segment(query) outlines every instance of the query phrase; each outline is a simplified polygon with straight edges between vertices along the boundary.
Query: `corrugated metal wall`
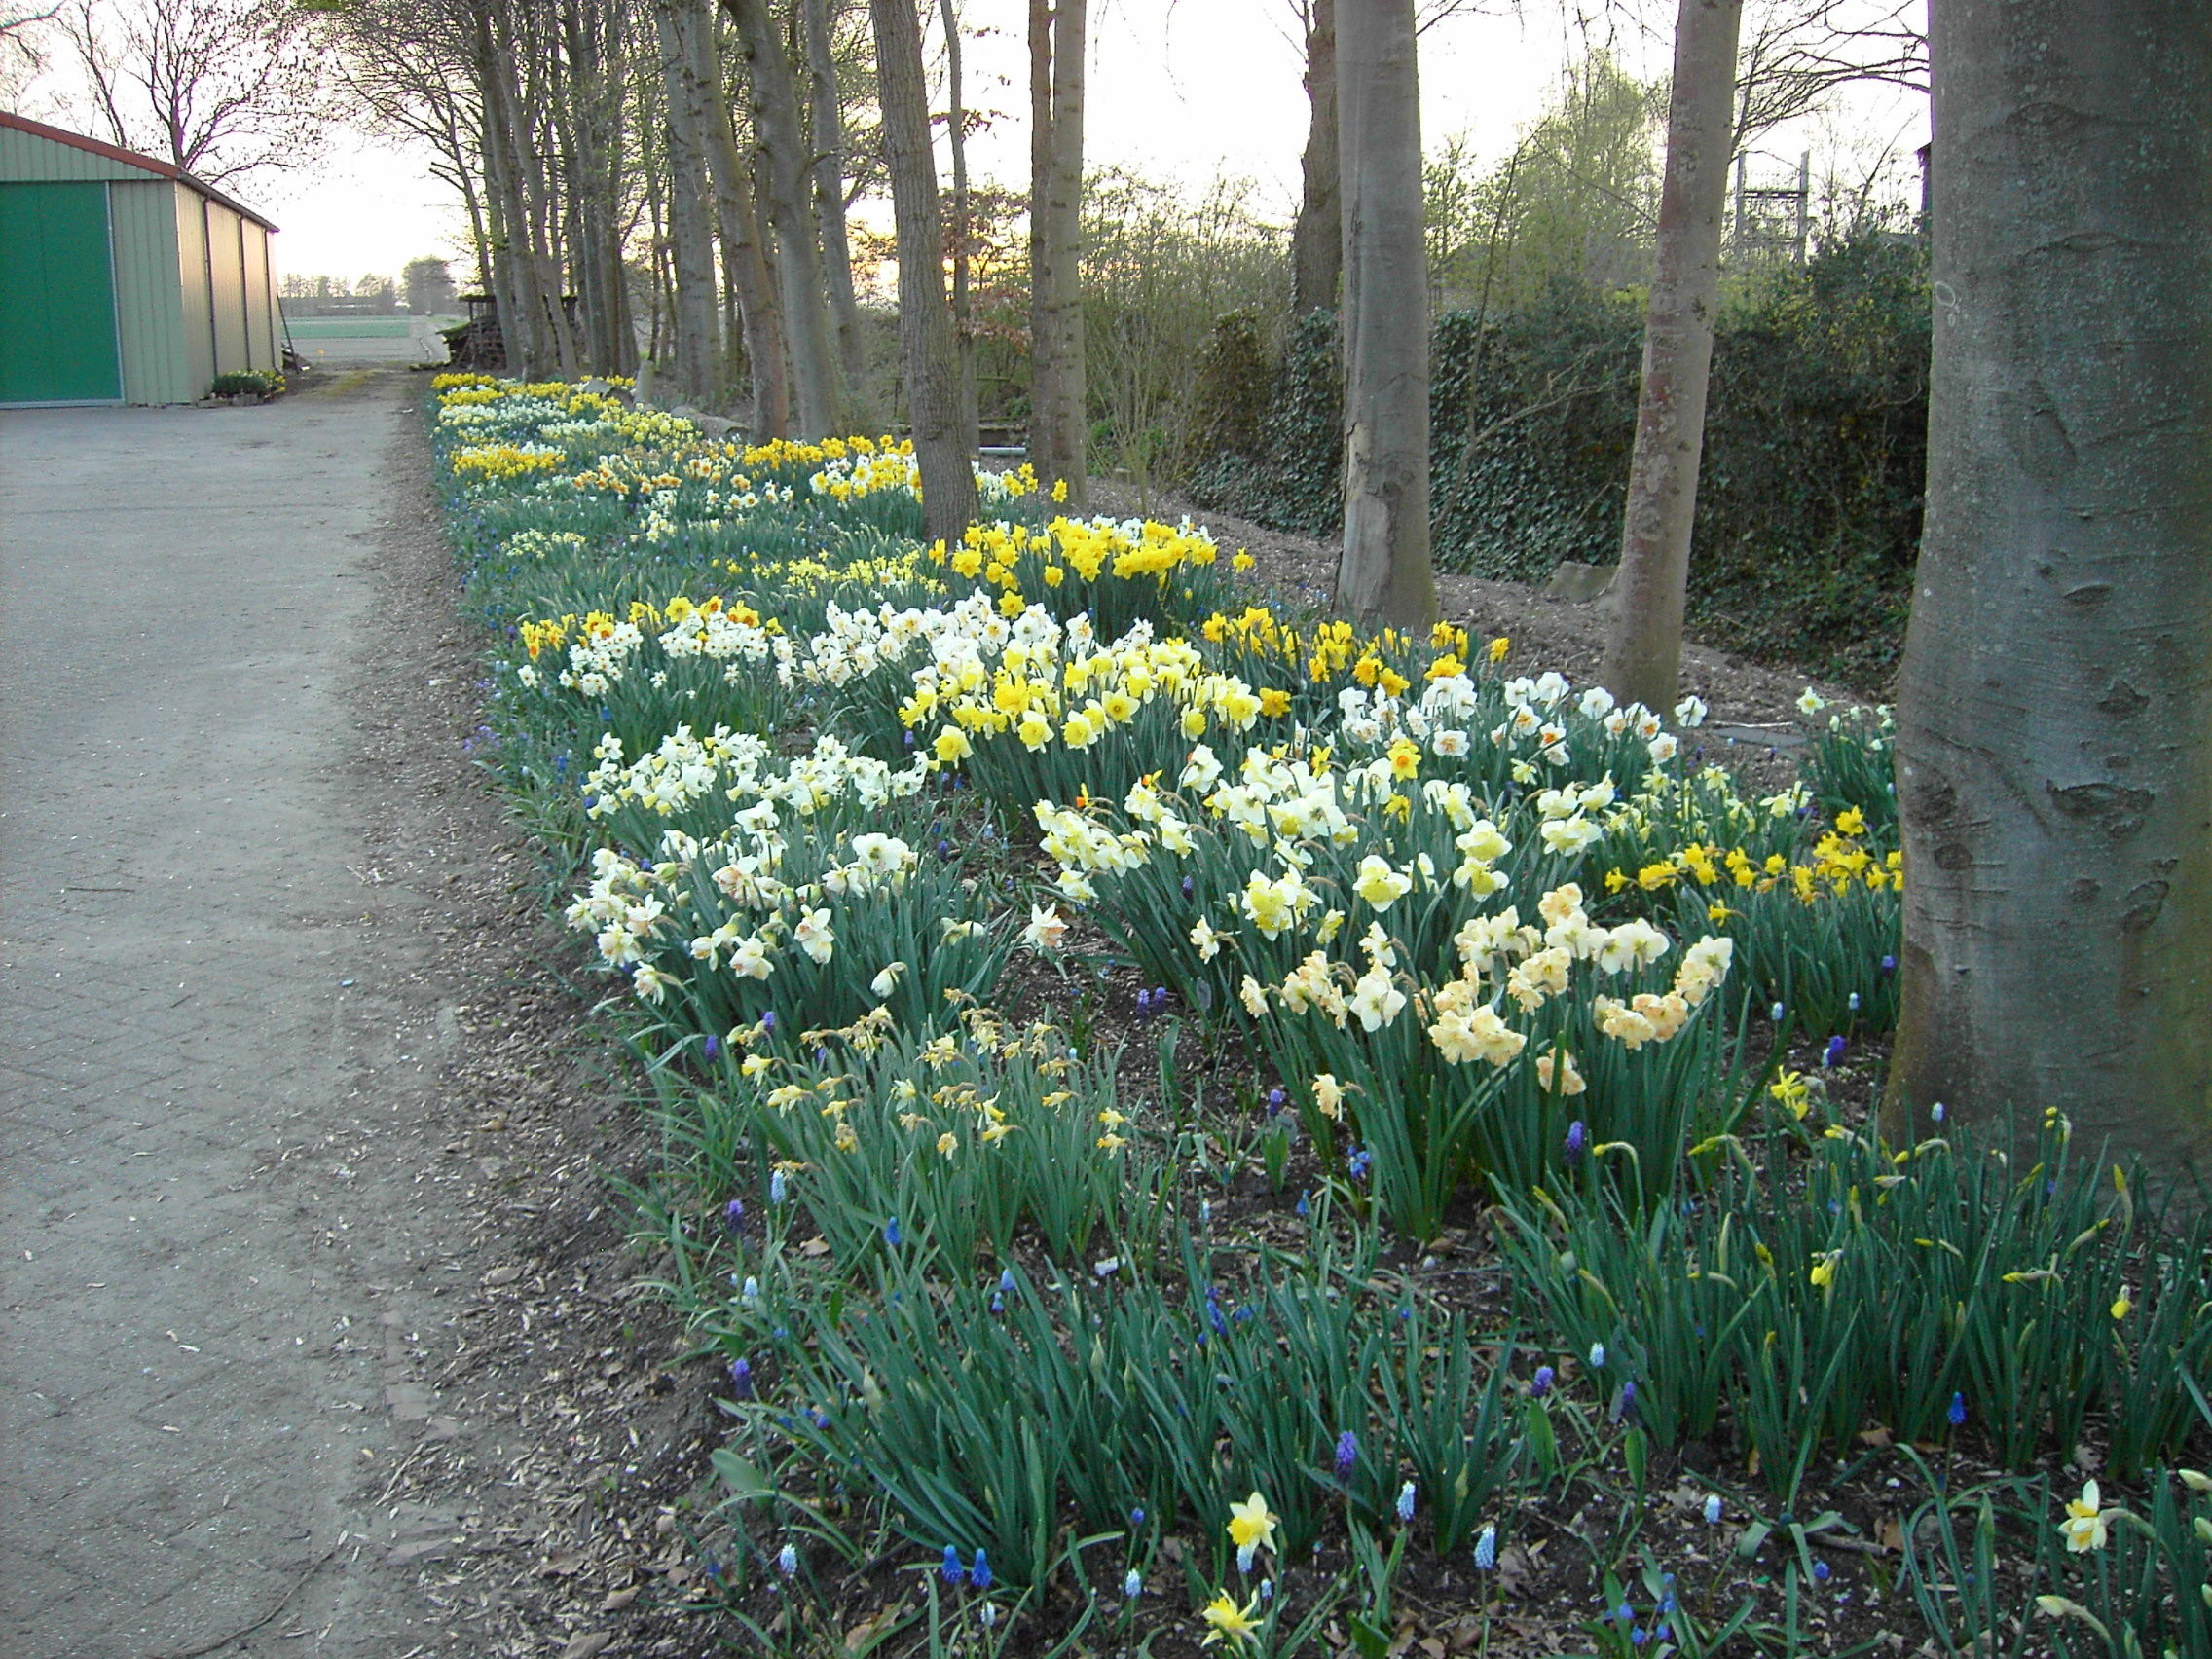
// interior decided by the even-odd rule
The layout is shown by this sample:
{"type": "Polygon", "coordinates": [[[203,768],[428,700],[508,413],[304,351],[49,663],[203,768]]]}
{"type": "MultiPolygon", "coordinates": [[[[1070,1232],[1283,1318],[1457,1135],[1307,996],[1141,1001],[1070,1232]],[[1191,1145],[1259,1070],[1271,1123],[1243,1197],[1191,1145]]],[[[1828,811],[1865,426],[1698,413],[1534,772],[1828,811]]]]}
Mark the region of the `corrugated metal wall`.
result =
{"type": "Polygon", "coordinates": [[[264,228],[249,221],[241,221],[245,273],[244,293],[247,314],[247,330],[252,366],[264,370],[279,370],[282,365],[276,340],[276,309],[268,235],[264,228]]]}
{"type": "Polygon", "coordinates": [[[214,313],[215,374],[242,371],[254,367],[250,355],[245,298],[245,277],[241,217],[224,206],[207,201],[203,205],[208,238],[209,279],[214,313]]]}
{"type": "Polygon", "coordinates": [[[181,298],[181,322],[188,362],[188,382],[196,398],[208,387],[216,372],[206,231],[204,198],[181,184],[175,184],[173,221],[176,229],[181,298]]]}
{"type": "Polygon", "coordinates": [[[167,181],[145,179],[133,182],[115,181],[107,185],[124,399],[130,404],[156,404],[191,401],[205,389],[207,379],[195,379],[188,346],[176,219],[180,196],[195,203],[200,199],[167,181]]]}
{"type": "Polygon", "coordinates": [[[145,180],[149,175],[142,170],[101,155],[55,142],[10,128],[0,127],[0,180],[27,182],[54,182],[94,180],[145,180]]]}

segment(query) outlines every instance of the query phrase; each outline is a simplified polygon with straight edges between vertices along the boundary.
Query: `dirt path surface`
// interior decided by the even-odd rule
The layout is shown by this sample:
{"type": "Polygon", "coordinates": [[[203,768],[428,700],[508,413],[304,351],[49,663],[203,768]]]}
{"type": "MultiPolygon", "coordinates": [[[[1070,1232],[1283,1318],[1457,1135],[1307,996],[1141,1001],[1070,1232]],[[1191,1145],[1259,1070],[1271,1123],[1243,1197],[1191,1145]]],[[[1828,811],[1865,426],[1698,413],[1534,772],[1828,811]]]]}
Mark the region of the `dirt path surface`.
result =
{"type": "Polygon", "coordinates": [[[707,1383],[642,1298],[598,1172],[635,1156],[549,945],[537,866],[475,778],[466,751],[478,644],[453,617],[453,581],[425,488],[416,378],[357,375],[261,410],[0,412],[0,600],[14,636],[0,670],[0,1653],[7,1659],[156,1659],[166,1655],[689,1654],[705,1644],[671,1533],[704,1447],[707,1383]]]}

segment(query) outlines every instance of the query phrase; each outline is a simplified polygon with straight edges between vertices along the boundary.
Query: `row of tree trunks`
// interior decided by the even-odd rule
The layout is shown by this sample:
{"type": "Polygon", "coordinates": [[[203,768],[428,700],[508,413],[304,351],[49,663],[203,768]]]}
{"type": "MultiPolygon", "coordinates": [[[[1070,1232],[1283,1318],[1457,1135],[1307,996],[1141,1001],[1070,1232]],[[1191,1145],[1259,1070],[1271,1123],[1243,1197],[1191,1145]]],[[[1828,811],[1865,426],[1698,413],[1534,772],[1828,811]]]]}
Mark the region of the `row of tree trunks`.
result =
{"type": "Polygon", "coordinates": [[[751,374],[751,424],[756,440],[782,438],[790,432],[790,385],[783,316],[759,227],[759,217],[749,171],[737,144],[714,45],[714,18],[710,0],[681,0],[698,15],[691,42],[695,78],[705,93],[707,160],[715,190],[717,217],[727,290],[735,298],[744,338],[744,355],[751,374]]]}
{"type": "Polygon", "coordinates": [[[899,256],[900,329],[915,455],[921,476],[926,537],[955,542],[977,513],[977,494],[959,417],[957,372],[942,269],[943,233],[921,52],[920,28],[913,0],[870,0],[886,157],[891,177],[899,256]]]}
{"type": "Polygon", "coordinates": [[[782,31],[764,0],[722,0],[737,28],[751,93],[753,125],[764,162],[766,212],[776,235],[778,274],[800,435],[814,439],[833,435],[841,428],[843,396],[831,327],[812,188],[814,176],[800,125],[796,90],[782,31]]]}
{"type": "Polygon", "coordinates": [[[719,288],[709,208],[715,198],[709,188],[708,154],[710,121],[707,92],[699,75],[700,55],[696,41],[702,19],[694,0],[656,0],[654,13],[659,41],[667,123],[668,228],[675,280],[673,311],[676,378],[683,402],[708,406],[720,401],[722,358],[718,314],[719,288]]]}
{"type": "Polygon", "coordinates": [[[837,88],[829,0],[798,0],[807,72],[809,123],[813,146],[812,182],[830,307],[835,329],[838,358],[848,391],[863,385],[866,364],[857,295],[853,279],[845,199],[844,138],[837,88]]]}
{"type": "Polygon", "coordinates": [[[1064,483],[1069,509],[1078,511],[1087,503],[1087,385],[1081,299],[1081,207],[1087,0],[1030,0],[1032,159],[1030,205],[1032,402],[1029,454],[1041,481],[1049,485],[1064,483]]]}
{"type": "Polygon", "coordinates": [[[483,96],[485,177],[492,203],[493,264],[501,290],[498,296],[502,337],[510,366],[527,378],[541,378],[557,370],[556,354],[550,348],[541,273],[532,247],[534,235],[515,120],[522,93],[516,83],[517,54],[500,10],[489,6],[477,14],[475,64],[483,96]]]}

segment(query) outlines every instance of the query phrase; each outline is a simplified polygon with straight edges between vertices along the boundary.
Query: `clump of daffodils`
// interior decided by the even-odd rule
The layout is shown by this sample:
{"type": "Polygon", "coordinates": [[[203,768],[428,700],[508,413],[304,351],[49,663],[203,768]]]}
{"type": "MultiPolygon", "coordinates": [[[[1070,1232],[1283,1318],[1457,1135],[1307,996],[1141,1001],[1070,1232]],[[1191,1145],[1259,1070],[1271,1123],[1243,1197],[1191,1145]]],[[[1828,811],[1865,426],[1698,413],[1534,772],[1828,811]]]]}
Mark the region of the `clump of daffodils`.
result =
{"type": "Polygon", "coordinates": [[[634,601],[625,617],[605,611],[520,622],[517,629],[529,660],[517,670],[522,684],[535,690],[542,682],[538,659],[549,650],[566,650],[566,666],[556,671],[555,683],[589,699],[602,698],[635,672],[657,677],[676,664],[714,664],[722,682],[734,687],[746,683],[754,665],[764,663],[771,655],[774,627],[747,605],[725,605],[718,595],[699,605],[680,595],[660,607],[634,601]]]}
{"type": "MultiPolygon", "coordinates": [[[[1440,983],[1413,982],[1434,1018],[1425,1030],[1440,1057],[1453,1066],[1481,1061],[1501,1069],[1521,1056],[1529,1038],[1506,1018],[1507,1004],[1525,1017],[1576,990],[1576,968],[1594,969],[1589,984],[1604,984],[1650,968],[1675,949],[1673,940],[1649,923],[1634,918],[1610,928],[1594,924],[1584,910],[1580,886],[1568,882],[1544,894],[1537,906],[1539,926],[1524,922],[1516,906],[1470,918],[1453,939],[1460,971],[1440,983]]],[[[1244,1000],[1251,1013],[1324,1017],[1341,1031],[1355,1020],[1369,1034],[1392,1023],[1409,1004],[1392,976],[1399,948],[1379,924],[1372,924],[1358,944],[1367,964],[1363,973],[1316,948],[1274,986],[1247,977],[1244,1000]]],[[[1673,1040],[1729,973],[1734,941],[1710,935],[1688,947],[1666,989],[1633,991],[1626,999],[1598,989],[1586,999],[1596,1031],[1629,1051],[1673,1040]]]]}
{"type": "Polygon", "coordinates": [[[591,818],[606,818],[630,805],[666,818],[712,800],[731,802],[743,824],[750,809],[765,801],[788,809],[802,821],[845,802],[871,811],[921,792],[928,768],[919,760],[902,769],[851,751],[836,736],[822,735],[808,755],[784,759],[761,737],[719,726],[703,737],[681,725],[668,738],[634,760],[625,760],[621,739],[607,733],[595,751],[595,765],[584,781],[591,818]]]}

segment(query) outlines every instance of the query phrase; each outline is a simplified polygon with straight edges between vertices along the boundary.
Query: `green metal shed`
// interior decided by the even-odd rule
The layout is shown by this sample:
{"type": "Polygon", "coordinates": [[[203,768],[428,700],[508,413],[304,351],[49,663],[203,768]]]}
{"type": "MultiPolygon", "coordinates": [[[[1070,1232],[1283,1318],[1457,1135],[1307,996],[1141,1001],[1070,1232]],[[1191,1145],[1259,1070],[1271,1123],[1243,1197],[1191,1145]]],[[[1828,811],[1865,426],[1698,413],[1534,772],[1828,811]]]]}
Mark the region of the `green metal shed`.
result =
{"type": "Polygon", "coordinates": [[[196,401],[221,373],[280,368],[280,320],[270,243],[273,223],[170,164],[13,115],[0,112],[0,406],[104,403],[159,404],[196,401]]]}

